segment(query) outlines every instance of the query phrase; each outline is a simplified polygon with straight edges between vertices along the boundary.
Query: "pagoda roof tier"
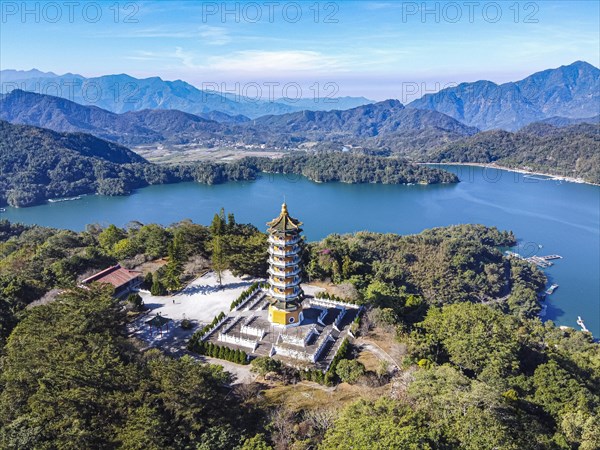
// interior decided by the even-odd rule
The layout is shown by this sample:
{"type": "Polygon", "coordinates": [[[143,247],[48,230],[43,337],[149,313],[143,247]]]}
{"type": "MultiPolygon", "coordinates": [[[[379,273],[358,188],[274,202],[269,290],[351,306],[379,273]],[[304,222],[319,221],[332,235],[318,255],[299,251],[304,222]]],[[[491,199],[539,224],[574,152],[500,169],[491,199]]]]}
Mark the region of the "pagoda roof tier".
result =
{"type": "Polygon", "coordinates": [[[302,231],[300,227],[302,224],[302,222],[290,216],[288,212],[286,203],[283,202],[280,214],[278,217],[267,223],[270,233],[284,232],[293,231],[298,232],[302,231]]]}
{"type": "Polygon", "coordinates": [[[301,308],[301,303],[297,300],[282,301],[282,300],[275,298],[271,298],[271,305],[279,309],[289,311],[294,311],[300,308],[301,308]]]}

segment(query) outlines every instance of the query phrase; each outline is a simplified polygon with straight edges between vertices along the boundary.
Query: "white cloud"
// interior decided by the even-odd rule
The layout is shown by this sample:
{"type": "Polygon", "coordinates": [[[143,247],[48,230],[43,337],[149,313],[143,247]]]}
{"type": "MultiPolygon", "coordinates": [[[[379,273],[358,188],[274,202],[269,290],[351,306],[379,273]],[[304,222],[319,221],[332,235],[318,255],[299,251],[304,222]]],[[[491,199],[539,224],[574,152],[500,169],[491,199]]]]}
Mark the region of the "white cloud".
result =
{"type": "Polygon", "coordinates": [[[337,58],[324,55],[321,52],[300,50],[280,51],[248,50],[234,52],[227,55],[219,56],[214,56],[208,59],[206,68],[222,71],[238,71],[251,72],[258,71],[262,72],[301,71],[312,71],[333,70],[341,68],[341,61],[337,58]]]}
{"type": "Polygon", "coordinates": [[[210,45],[224,45],[228,43],[232,40],[227,29],[222,27],[207,26],[203,26],[200,30],[200,34],[202,41],[210,45]]]}
{"type": "Polygon", "coordinates": [[[168,52],[146,51],[138,51],[134,54],[127,56],[127,59],[139,61],[161,61],[167,64],[195,70],[227,72],[263,73],[316,72],[327,72],[344,70],[344,61],[340,58],[331,57],[315,51],[298,50],[280,51],[249,50],[232,52],[216,56],[199,55],[192,51],[186,50],[181,47],[176,47],[174,51],[168,52]]]}

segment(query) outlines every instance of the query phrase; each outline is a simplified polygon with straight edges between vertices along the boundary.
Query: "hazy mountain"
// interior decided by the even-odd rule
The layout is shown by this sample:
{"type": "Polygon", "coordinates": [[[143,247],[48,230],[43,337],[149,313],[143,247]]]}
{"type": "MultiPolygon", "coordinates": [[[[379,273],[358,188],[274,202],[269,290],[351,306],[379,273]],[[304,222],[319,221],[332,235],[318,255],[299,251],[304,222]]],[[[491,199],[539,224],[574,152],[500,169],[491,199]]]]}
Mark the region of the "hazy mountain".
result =
{"type": "Polygon", "coordinates": [[[498,128],[509,130],[516,130],[529,123],[555,116],[570,118],[582,118],[598,115],[600,106],[600,70],[592,65],[585,62],[578,61],[570,65],[538,72],[520,81],[498,85],[489,81],[479,81],[472,83],[463,83],[455,87],[448,88],[434,94],[428,94],[410,103],[407,107],[434,110],[446,114],[464,123],[484,130],[498,128]]]}
{"type": "Polygon", "coordinates": [[[25,91],[16,90],[4,95],[0,99],[0,119],[15,123],[31,125],[50,129],[61,132],[85,132],[101,138],[125,144],[140,144],[164,141],[184,142],[195,137],[213,137],[213,133],[226,133],[228,129],[226,125],[176,110],[147,110],[117,114],[102,109],[95,106],[86,106],[58,97],[37,94],[25,91]]]}
{"type": "Polygon", "coordinates": [[[472,163],[496,163],[502,166],[538,171],[556,175],[582,178],[589,182],[600,183],[600,131],[599,126],[585,123],[560,128],[544,123],[533,123],[515,133],[503,130],[494,130],[482,132],[435,149],[429,154],[428,161],[472,163]]]}
{"type": "Polygon", "coordinates": [[[274,133],[281,133],[296,141],[337,142],[344,144],[354,144],[368,147],[383,148],[407,154],[417,152],[433,145],[451,141],[474,134],[479,130],[469,127],[446,115],[434,111],[405,108],[398,100],[387,100],[385,101],[366,105],[343,111],[305,111],[275,116],[265,116],[251,122],[255,126],[270,130],[274,133]]]}
{"type": "Polygon", "coordinates": [[[89,78],[73,74],[57,75],[50,72],[46,73],[35,70],[29,71],[0,70],[1,93],[7,93],[14,89],[19,89],[66,98],[79,104],[95,106],[117,113],[150,109],[175,109],[198,115],[210,114],[214,111],[237,117],[236,121],[225,117],[218,121],[231,122],[242,122],[240,115],[252,118],[270,114],[281,114],[308,108],[317,110],[328,109],[334,104],[337,110],[370,102],[366,99],[349,97],[326,99],[315,102],[311,99],[301,99],[296,102],[259,100],[249,99],[238,95],[224,94],[199,89],[181,80],[165,81],[158,77],[139,79],[125,74],[111,75],[89,78]]]}
{"type": "Polygon", "coordinates": [[[37,126],[60,132],[85,132],[101,138],[124,143],[146,143],[160,141],[164,137],[159,133],[135,122],[139,120],[116,114],[94,106],[84,106],[62,98],[18,90],[14,90],[9,94],[3,95],[0,99],[0,119],[15,123],[37,126]]]}
{"type": "Polygon", "coordinates": [[[344,144],[358,144],[407,152],[454,140],[475,133],[476,129],[464,125],[448,116],[434,111],[407,109],[400,102],[393,100],[366,105],[343,111],[306,111],[274,116],[266,116],[250,121],[219,123],[177,110],[153,110],[133,111],[117,114],[92,106],[84,106],[61,98],[16,90],[0,98],[0,118],[11,122],[38,126],[65,132],[80,131],[128,145],[167,141],[173,143],[202,142],[206,143],[241,142],[248,144],[263,144],[279,147],[294,147],[305,142],[315,141],[341,149],[344,144]]]}
{"type": "Polygon", "coordinates": [[[231,115],[218,111],[209,111],[211,112],[197,114],[197,116],[205,119],[214,121],[222,123],[243,123],[252,120],[248,117],[240,114],[236,115],[231,115]]]}
{"type": "Polygon", "coordinates": [[[539,123],[544,123],[552,125],[558,127],[563,127],[581,123],[598,124],[600,123],[600,115],[597,115],[593,117],[579,118],[571,118],[556,116],[550,117],[546,119],[539,121],[539,123]]]}
{"type": "Polygon", "coordinates": [[[58,76],[58,75],[52,72],[43,72],[36,69],[28,70],[14,70],[9,69],[5,70],[0,70],[0,83],[5,83],[12,82],[16,80],[20,80],[34,78],[54,78],[58,76]]]}
{"type": "Polygon", "coordinates": [[[336,135],[360,137],[373,137],[379,135],[432,127],[465,135],[472,134],[478,130],[461,123],[446,115],[432,111],[411,109],[406,108],[397,100],[388,100],[380,102],[361,106],[347,110],[319,111],[304,111],[280,115],[265,116],[254,120],[254,124],[269,127],[290,133],[302,133],[306,135],[320,137],[336,135]]]}
{"type": "Polygon", "coordinates": [[[279,103],[286,104],[298,110],[326,111],[339,110],[345,110],[368,104],[375,103],[375,101],[362,97],[335,97],[331,98],[327,97],[321,98],[309,98],[293,99],[293,100],[282,98],[277,99],[276,102],[279,103]]]}

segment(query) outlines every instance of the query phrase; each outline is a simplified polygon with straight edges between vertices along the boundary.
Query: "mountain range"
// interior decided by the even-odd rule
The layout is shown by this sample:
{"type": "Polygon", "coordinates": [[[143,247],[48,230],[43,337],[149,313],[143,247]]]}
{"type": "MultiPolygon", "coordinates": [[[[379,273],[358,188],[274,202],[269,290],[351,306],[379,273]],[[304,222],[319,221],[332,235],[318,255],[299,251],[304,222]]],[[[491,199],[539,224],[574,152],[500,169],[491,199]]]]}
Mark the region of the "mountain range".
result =
{"type": "Polygon", "coordinates": [[[495,129],[516,130],[530,123],[554,117],[574,119],[597,116],[600,112],[600,70],[587,62],[578,61],[572,64],[535,73],[519,81],[506,83],[498,85],[490,81],[479,81],[471,83],[462,83],[455,87],[450,87],[433,94],[428,94],[412,102],[408,106],[413,108],[434,110],[448,115],[468,125],[484,130],[495,129]]]}
{"type": "Polygon", "coordinates": [[[448,116],[434,111],[408,109],[395,99],[362,106],[342,111],[308,111],[266,116],[250,121],[221,123],[177,110],[145,110],[118,114],[92,106],[84,106],[62,98],[18,90],[0,96],[0,120],[46,128],[61,132],[86,132],[98,137],[129,145],[137,145],[155,142],[183,143],[225,143],[266,144],[278,147],[294,147],[303,143],[316,142],[339,149],[348,144],[388,148],[406,152],[428,147],[436,143],[444,143],[477,133],[476,128],[466,126],[448,116]]]}
{"type": "MultiPolygon", "coordinates": [[[[261,100],[257,101],[248,98],[199,89],[181,80],[165,81],[158,77],[140,79],[124,74],[88,78],[75,74],[58,75],[33,69],[29,71],[0,70],[0,93],[7,93],[14,89],[19,89],[62,97],[87,106],[94,106],[116,113],[151,109],[178,110],[219,122],[240,123],[266,115],[279,115],[307,110],[314,111],[330,111],[351,109],[375,102],[363,97],[348,97],[292,100],[280,98],[274,101],[261,100]]],[[[484,80],[460,84],[420,98],[408,104],[407,108],[431,110],[445,114],[469,126],[485,130],[498,128],[513,131],[530,123],[550,119],[561,122],[571,119],[586,119],[600,114],[600,70],[587,62],[578,61],[568,65],[535,73],[519,81],[499,84],[484,80]]]]}
{"type": "Polygon", "coordinates": [[[29,71],[0,70],[0,93],[7,93],[14,89],[19,89],[66,98],[82,105],[95,106],[117,113],[150,109],[175,109],[198,115],[209,113],[216,111],[232,116],[243,116],[254,118],[269,114],[280,114],[307,109],[321,110],[344,109],[373,102],[363,97],[320,98],[316,101],[309,99],[279,99],[275,101],[269,101],[269,87],[264,85],[263,99],[257,100],[240,95],[224,94],[208,89],[203,90],[181,80],[165,81],[158,77],[140,79],[124,74],[110,75],[88,78],[75,74],[58,75],[33,69],[29,71]]]}

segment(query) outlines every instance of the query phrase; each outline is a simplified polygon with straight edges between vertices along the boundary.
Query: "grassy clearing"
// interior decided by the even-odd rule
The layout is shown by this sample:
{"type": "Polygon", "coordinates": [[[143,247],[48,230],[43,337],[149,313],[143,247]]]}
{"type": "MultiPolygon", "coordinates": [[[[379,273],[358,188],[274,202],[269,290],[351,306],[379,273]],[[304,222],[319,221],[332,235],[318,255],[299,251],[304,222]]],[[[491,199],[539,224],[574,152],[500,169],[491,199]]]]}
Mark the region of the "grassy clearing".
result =
{"type": "Polygon", "coordinates": [[[334,388],[329,389],[312,383],[301,383],[296,385],[278,386],[264,391],[264,397],[268,406],[283,406],[292,411],[299,411],[305,409],[312,409],[326,407],[335,409],[340,408],[361,398],[369,398],[376,399],[389,390],[389,388],[383,387],[375,389],[343,383],[334,388]]]}

